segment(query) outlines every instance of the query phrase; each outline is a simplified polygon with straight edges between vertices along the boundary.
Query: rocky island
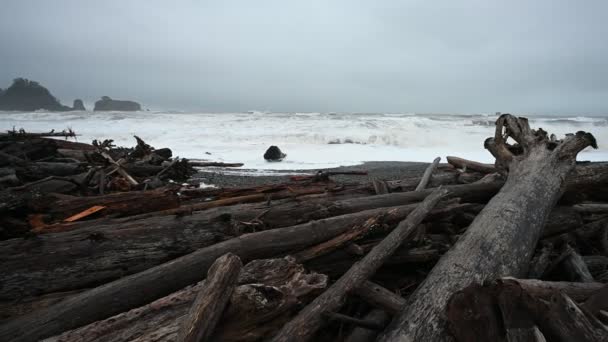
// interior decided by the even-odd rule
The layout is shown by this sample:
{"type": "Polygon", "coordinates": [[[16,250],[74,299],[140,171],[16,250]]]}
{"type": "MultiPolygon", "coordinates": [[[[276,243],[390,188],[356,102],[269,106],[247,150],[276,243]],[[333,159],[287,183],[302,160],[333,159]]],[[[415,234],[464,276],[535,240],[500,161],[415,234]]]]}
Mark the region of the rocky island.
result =
{"type": "Polygon", "coordinates": [[[139,103],[132,101],[118,100],[114,100],[107,96],[103,96],[101,99],[95,102],[94,111],[137,111],[141,110],[141,106],[139,103]]]}
{"type": "Polygon", "coordinates": [[[33,111],[41,109],[52,111],[67,111],[72,110],[70,107],[62,105],[57,98],[52,95],[49,90],[37,82],[22,78],[16,78],[10,87],[5,90],[0,90],[0,110],[17,111],[33,111]]]}

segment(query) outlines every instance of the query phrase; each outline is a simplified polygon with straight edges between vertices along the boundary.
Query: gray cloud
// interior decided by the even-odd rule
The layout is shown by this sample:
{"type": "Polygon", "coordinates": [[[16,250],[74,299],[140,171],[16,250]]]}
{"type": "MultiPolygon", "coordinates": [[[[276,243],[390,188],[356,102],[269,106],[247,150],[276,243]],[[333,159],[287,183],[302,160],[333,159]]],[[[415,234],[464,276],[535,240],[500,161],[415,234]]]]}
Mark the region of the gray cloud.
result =
{"type": "Polygon", "coordinates": [[[454,112],[458,113],[503,111],[574,114],[608,114],[608,24],[604,18],[608,10],[608,2],[597,0],[579,2],[562,0],[512,1],[325,1],[149,1],[4,0],[0,7],[0,87],[8,85],[13,77],[22,76],[41,81],[66,103],[79,96],[90,103],[102,95],[135,99],[153,108],[217,111],[239,111],[251,109],[282,111],[454,112]]]}

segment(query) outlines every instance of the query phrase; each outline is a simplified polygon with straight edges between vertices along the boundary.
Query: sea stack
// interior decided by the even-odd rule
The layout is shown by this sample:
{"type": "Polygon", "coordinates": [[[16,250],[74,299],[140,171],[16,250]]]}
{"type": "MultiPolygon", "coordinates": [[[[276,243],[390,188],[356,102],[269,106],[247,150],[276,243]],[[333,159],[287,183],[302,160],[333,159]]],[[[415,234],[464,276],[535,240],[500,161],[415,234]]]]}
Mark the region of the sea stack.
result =
{"type": "Polygon", "coordinates": [[[100,100],[95,102],[94,111],[140,111],[142,106],[138,103],[133,101],[114,100],[107,96],[103,96],[100,100]]]}
{"type": "Polygon", "coordinates": [[[37,82],[22,78],[16,78],[10,87],[4,90],[0,90],[0,110],[19,111],[33,111],[42,109],[52,111],[68,111],[72,109],[63,105],[51,94],[49,90],[37,82]]]}
{"type": "Polygon", "coordinates": [[[268,161],[280,161],[286,157],[286,154],[281,151],[278,147],[273,145],[268,148],[264,155],[264,159],[268,161]]]}
{"type": "Polygon", "coordinates": [[[76,111],[86,111],[86,108],[85,108],[82,100],[80,99],[75,99],[73,103],[72,109],[76,111]]]}

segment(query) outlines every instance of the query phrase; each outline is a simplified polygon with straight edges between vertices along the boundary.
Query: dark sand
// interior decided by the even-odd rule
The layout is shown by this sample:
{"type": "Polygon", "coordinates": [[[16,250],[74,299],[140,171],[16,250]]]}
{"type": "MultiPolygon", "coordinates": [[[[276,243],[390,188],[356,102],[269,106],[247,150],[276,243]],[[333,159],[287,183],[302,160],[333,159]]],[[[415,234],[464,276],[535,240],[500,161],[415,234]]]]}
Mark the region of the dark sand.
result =
{"type": "MultiPolygon", "coordinates": [[[[367,162],[359,165],[336,167],[338,168],[320,169],[323,171],[368,171],[368,176],[342,175],[332,176],[332,179],[338,182],[359,183],[368,182],[372,177],[383,180],[394,180],[412,177],[421,176],[429,163],[384,161],[382,162],[367,162]]],[[[192,178],[203,182],[220,187],[247,187],[260,185],[281,183],[289,181],[289,175],[285,175],[286,172],[301,174],[313,174],[320,170],[280,170],[276,176],[258,176],[226,174],[222,169],[208,169],[200,172],[192,178]]],[[[241,170],[235,168],[230,170],[247,172],[249,170],[241,170]]]]}

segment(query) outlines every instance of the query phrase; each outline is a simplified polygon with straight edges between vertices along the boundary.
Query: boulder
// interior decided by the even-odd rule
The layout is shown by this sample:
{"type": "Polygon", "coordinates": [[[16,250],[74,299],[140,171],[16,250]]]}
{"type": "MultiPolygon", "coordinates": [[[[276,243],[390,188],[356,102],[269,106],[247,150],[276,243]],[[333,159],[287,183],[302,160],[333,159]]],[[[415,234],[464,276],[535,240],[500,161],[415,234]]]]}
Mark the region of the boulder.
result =
{"type": "Polygon", "coordinates": [[[278,147],[273,145],[268,148],[264,155],[264,159],[268,161],[280,161],[286,157],[286,154],[281,151],[278,147]]]}
{"type": "Polygon", "coordinates": [[[63,105],[51,94],[49,90],[44,87],[37,82],[22,78],[16,78],[10,87],[0,92],[0,110],[19,111],[33,111],[41,109],[52,111],[67,111],[72,109],[63,105]]]}
{"type": "Polygon", "coordinates": [[[81,99],[78,99],[74,100],[72,108],[73,110],[82,111],[86,111],[86,108],[85,108],[82,100],[81,99]]]}
{"type": "Polygon", "coordinates": [[[140,111],[142,106],[138,103],[133,101],[114,100],[107,96],[103,96],[99,101],[95,102],[94,111],[140,111]]]}

